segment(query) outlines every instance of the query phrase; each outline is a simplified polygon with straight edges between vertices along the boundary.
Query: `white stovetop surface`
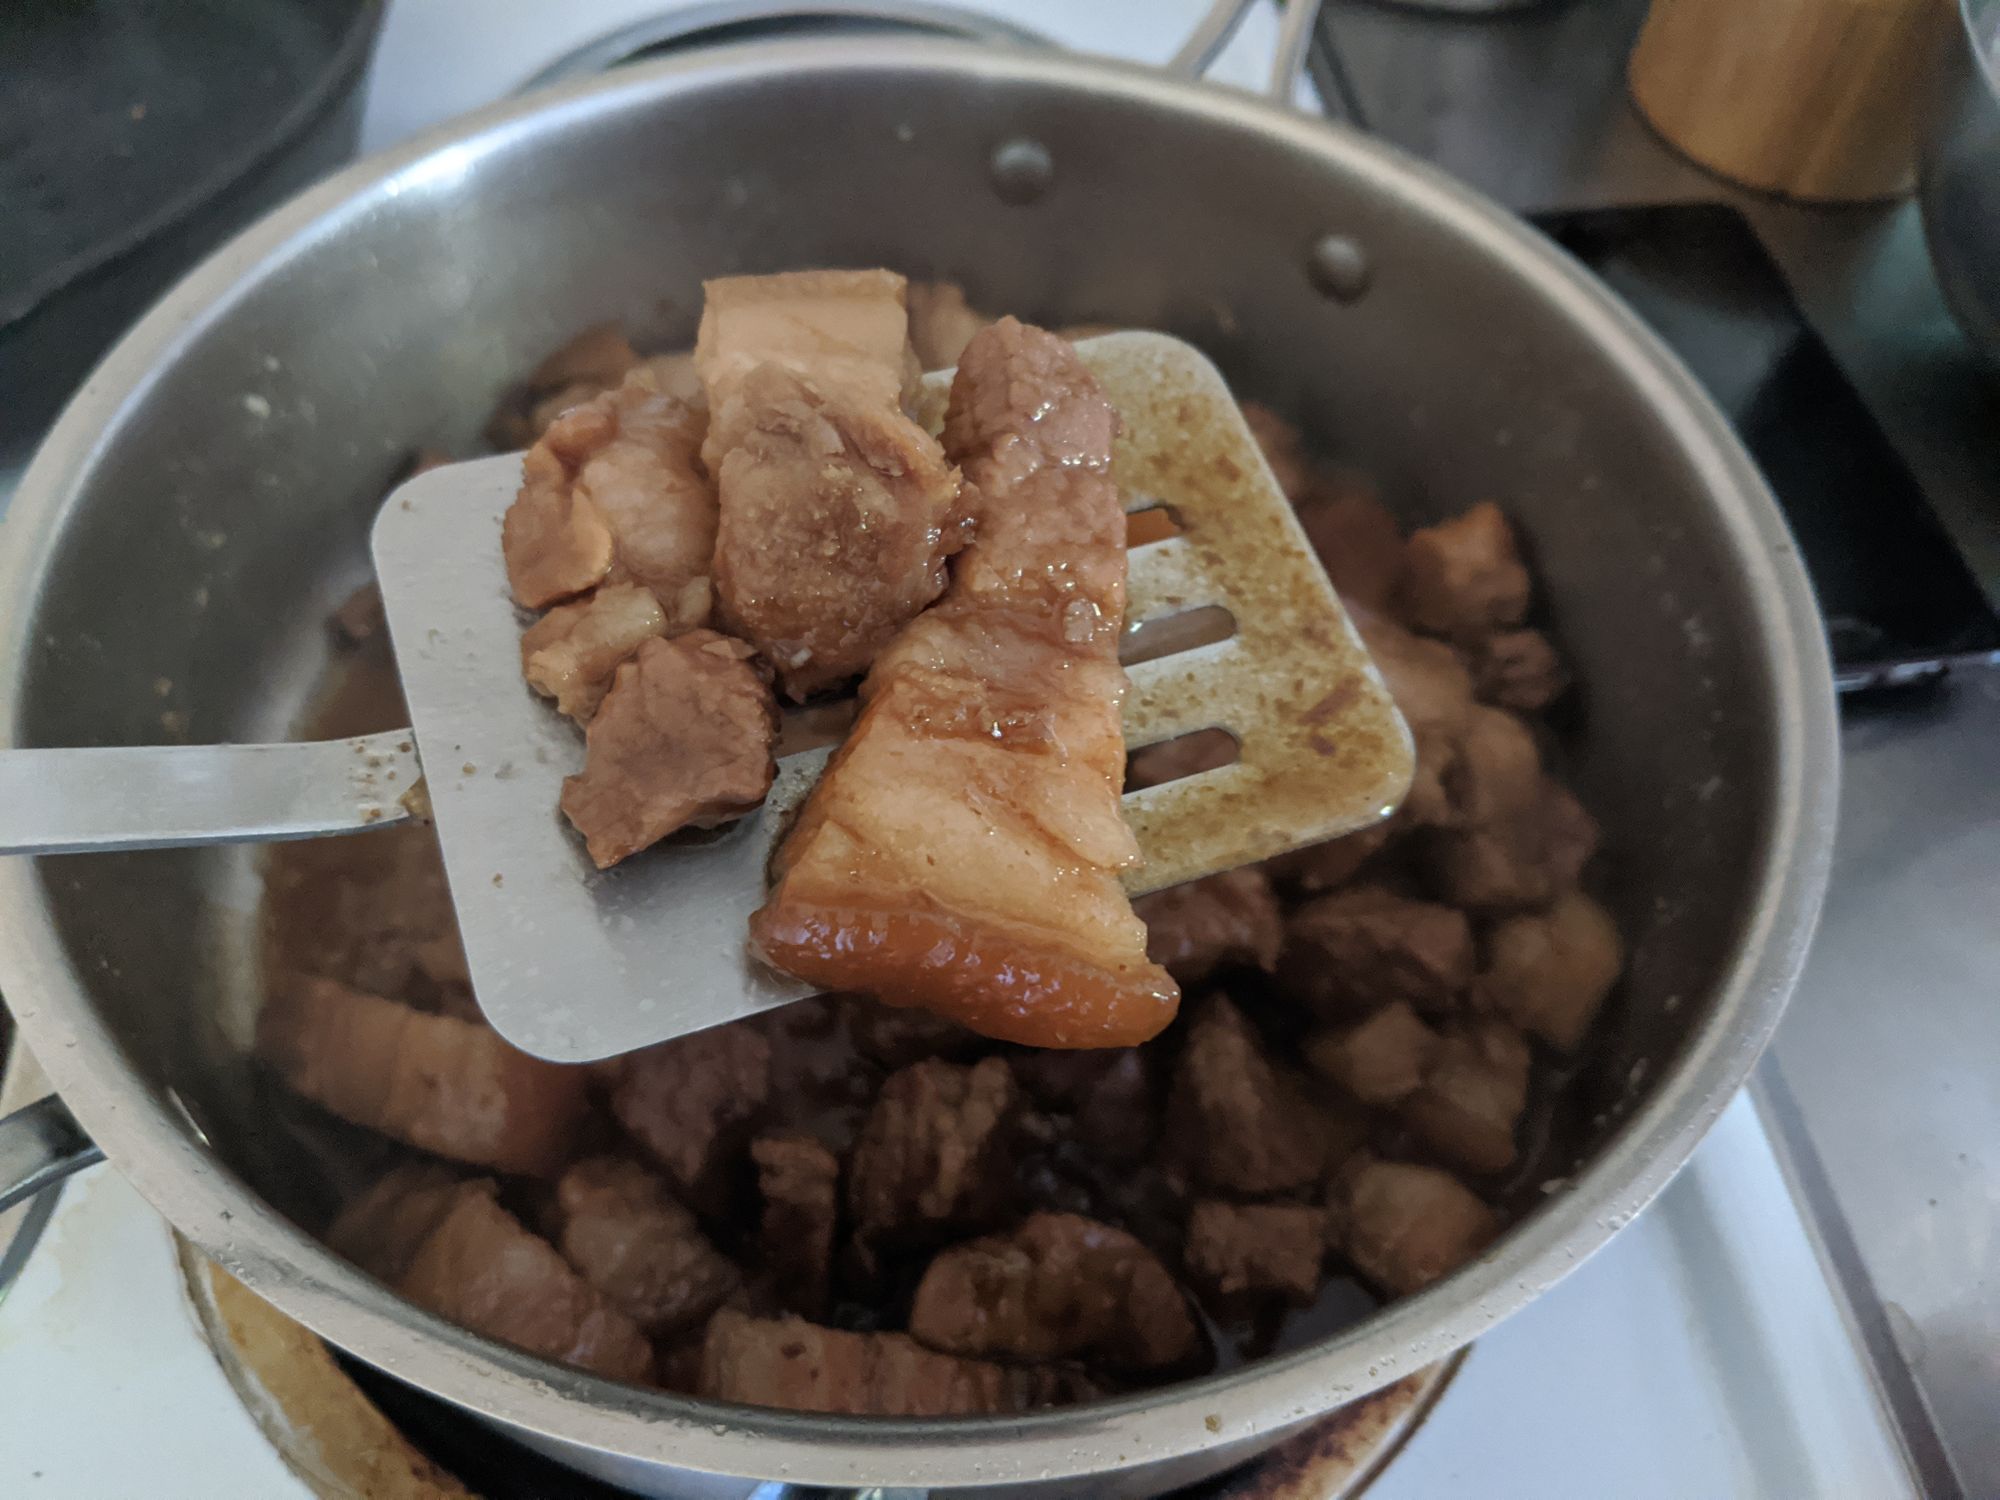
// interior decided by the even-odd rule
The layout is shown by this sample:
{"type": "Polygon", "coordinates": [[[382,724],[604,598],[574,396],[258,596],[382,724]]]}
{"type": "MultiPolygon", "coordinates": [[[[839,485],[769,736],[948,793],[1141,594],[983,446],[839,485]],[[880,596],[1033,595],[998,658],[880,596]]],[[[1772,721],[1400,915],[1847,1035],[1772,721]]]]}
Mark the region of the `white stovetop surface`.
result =
{"type": "MultiPolygon", "coordinates": [[[[1372,1500],[1426,1500],[1467,1494],[1486,1500],[1750,1500],[1883,1500],[1916,1494],[1751,1100],[1739,1099],[1675,1185],[1598,1257],[1478,1345],[1432,1415],[1369,1493],[1372,1500]]],[[[309,1493],[252,1423],[194,1328],[166,1226],[106,1167],[72,1182],[40,1247],[0,1309],[0,1496],[37,1500],[305,1500],[309,1493]]],[[[396,0],[387,17],[364,119],[363,148],[374,150],[505,93],[571,47],[670,6],[656,0],[396,0]]],[[[1068,46],[1156,62],[1170,55],[1207,0],[1009,0],[980,7],[1068,46]]],[[[1274,9],[1255,12],[1216,70],[1218,79],[1255,87],[1275,34],[1274,9]]]]}

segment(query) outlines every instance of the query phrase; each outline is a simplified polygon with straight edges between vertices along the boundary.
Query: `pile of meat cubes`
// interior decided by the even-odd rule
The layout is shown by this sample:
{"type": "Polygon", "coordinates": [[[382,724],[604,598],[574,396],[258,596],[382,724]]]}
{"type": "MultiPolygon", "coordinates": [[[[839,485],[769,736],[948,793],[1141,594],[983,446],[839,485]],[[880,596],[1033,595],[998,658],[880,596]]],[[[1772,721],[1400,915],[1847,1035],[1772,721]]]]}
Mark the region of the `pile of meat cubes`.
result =
{"type": "MultiPolygon", "coordinates": [[[[1379,829],[1139,900],[1150,953],[1186,994],[1178,1020],[1143,1045],[1052,1052],[980,1035],[938,1015],[832,994],[596,1066],[562,1067],[519,1054],[485,1026],[473,1004],[434,847],[421,828],[280,851],[270,868],[274,971],[287,974],[260,1023],[258,1056],[307,1106],[398,1142],[395,1162],[349,1199],[325,1232],[331,1245],[412,1300],[477,1332],[604,1376],[725,1400],[815,1411],[904,1415],[1011,1412],[1159,1385],[1239,1362],[1433,1282],[1482,1252],[1538,1167],[1530,1107],[1547,1110],[1623,965],[1619,933],[1583,882],[1598,839],[1595,823],[1552,773],[1542,715],[1567,689],[1559,653],[1530,620],[1532,584],[1503,511],[1489,502],[1406,536],[1362,481],[1308,460],[1294,431],[1252,406],[1245,410],[1415,734],[1418,777],[1404,808],[1379,829]]],[[[594,330],[553,358],[499,419],[499,440],[520,445],[549,433],[644,368],[652,390],[686,377],[685,355],[642,359],[609,330],[594,330]]],[[[928,366],[952,366],[983,320],[952,287],[910,288],[910,340],[928,366]]],[[[1166,781],[1227,759],[1227,737],[1200,734],[1133,756],[1127,785],[1166,781]]],[[[361,602],[342,611],[348,673],[394,682],[378,625],[361,602]]],[[[586,718],[605,676],[549,666],[550,692],[586,718]]],[[[679,609],[705,616],[709,579],[681,568],[679,609]]],[[[665,640],[657,591],[647,596],[643,638],[665,640]]]]}

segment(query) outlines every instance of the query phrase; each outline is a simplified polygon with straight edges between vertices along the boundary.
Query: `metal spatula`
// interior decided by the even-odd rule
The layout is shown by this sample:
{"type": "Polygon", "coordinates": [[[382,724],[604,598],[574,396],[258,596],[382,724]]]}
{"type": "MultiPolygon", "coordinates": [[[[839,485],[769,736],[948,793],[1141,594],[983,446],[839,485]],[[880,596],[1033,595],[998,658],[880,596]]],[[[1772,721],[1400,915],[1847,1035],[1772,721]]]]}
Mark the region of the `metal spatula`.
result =
{"type": "MultiPolygon", "coordinates": [[[[513,1044],[552,1061],[598,1060],[801,998],[809,988],[752,960],[744,947],[747,917],[763,901],[770,850],[831,752],[824,746],[785,757],[761,811],[706,835],[682,835],[601,873],[557,809],[563,778],[582,768],[583,736],[520,679],[522,618],[505,591],[499,524],[520,483],[518,454],[435,468],[391,493],[373,528],[373,554],[413,729],[340,741],[277,745],[0,751],[0,852],[47,853],[285,839],[362,831],[408,818],[419,775],[436,825],[475,993],[488,1021],[513,1044]]],[[[1127,626],[1148,659],[1133,662],[1123,724],[1132,749],[1213,727],[1228,730],[1240,747],[1235,763],[1128,794],[1124,806],[1146,860],[1128,882],[1136,895],[1363,828],[1387,814],[1405,793],[1414,765],[1408,734],[1217,371],[1194,348],[1162,335],[1123,332],[1077,346],[1125,420],[1114,464],[1132,511],[1163,508],[1177,534],[1132,551],[1127,626]]],[[[922,415],[940,427],[950,372],[925,378],[922,415]]]]}

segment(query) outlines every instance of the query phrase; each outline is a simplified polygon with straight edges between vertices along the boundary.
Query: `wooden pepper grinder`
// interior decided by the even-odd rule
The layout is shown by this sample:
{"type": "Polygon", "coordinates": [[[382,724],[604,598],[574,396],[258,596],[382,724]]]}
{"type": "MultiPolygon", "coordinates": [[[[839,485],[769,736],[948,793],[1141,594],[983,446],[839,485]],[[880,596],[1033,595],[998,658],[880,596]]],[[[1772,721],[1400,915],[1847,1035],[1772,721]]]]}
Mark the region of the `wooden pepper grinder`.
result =
{"type": "Polygon", "coordinates": [[[1902,194],[1913,188],[1917,155],[1953,19],[1950,0],[1654,0],[1630,60],[1628,78],[1634,102],[1659,134],[1703,167],[1746,186],[1804,199],[1853,202],[1902,194]]]}

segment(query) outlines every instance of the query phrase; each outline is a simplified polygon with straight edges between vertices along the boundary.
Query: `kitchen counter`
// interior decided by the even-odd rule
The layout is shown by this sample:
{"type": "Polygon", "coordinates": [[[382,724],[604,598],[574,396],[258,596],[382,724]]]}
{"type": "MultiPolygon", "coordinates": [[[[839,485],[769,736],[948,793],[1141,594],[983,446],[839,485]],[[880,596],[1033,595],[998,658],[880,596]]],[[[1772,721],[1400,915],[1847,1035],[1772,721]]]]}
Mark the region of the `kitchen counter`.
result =
{"type": "MultiPolygon", "coordinates": [[[[2000,1078],[2000,1003],[2000,673],[1968,671],[1932,688],[1845,703],[1842,823],[1830,895],[1809,967],[1756,1085],[1787,1152],[1793,1187],[1813,1209],[1821,1247],[1930,1494],[2000,1495],[2000,1078]]],[[[1522,211],[1717,200],[1740,208],[1784,274],[1798,303],[1910,466],[1990,596],[2000,591],[2000,376],[1961,337],[1941,302],[1911,203],[1811,209],[1732,189],[1688,164],[1651,132],[1628,103],[1621,75],[1645,0],[1578,0],[1476,21],[1339,0],[1323,16],[1319,85],[1348,118],[1443,166],[1522,211]]]]}

